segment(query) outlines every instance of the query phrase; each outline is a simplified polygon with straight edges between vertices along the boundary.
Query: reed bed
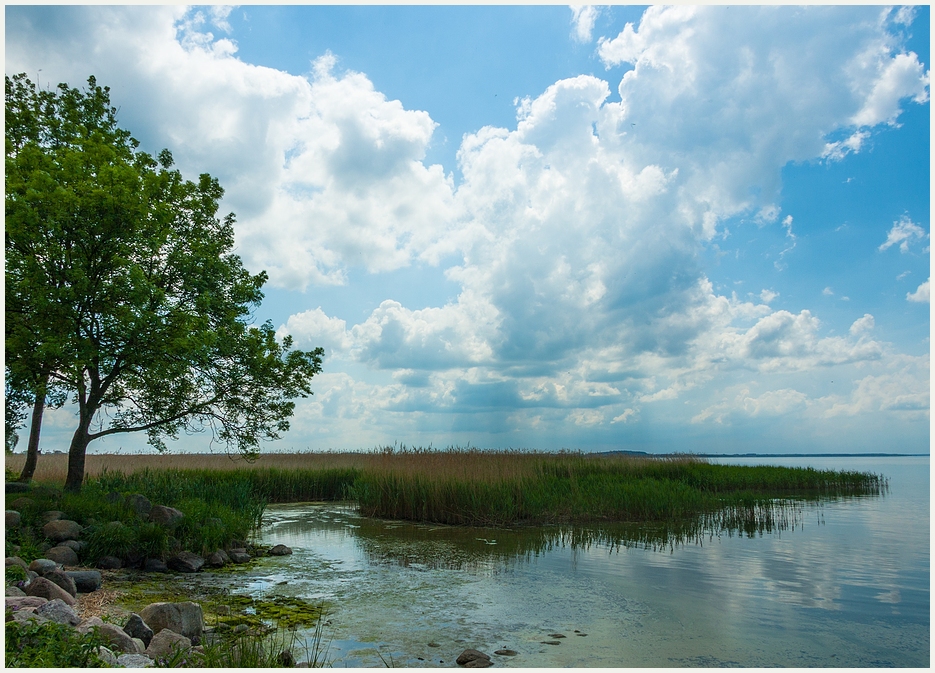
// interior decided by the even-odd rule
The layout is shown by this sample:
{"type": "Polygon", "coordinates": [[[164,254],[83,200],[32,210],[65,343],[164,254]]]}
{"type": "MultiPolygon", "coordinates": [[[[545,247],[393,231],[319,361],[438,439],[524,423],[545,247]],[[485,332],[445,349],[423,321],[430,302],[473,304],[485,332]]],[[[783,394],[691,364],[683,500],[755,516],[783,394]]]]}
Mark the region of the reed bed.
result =
{"type": "MultiPolygon", "coordinates": [[[[729,509],[737,521],[759,516],[778,499],[821,499],[879,494],[887,488],[884,477],[866,473],[763,466],[715,465],[689,455],[656,457],[452,449],[442,451],[385,447],[366,453],[314,453],[268,454],[251,463],[224,455],[193,454],[88,456],[88,480],[105,491],[140,492],[168,503],[204,496],[230,507],[246,509],[257,522],[266,503],[351,499],[355,501],[365,516],[459,525],[492,526],[603,521],[634,522],[676,522],[729,509]]],[[[64,481],[65,455],[42,455],[35,477],[41,481],[64,481]]],[[[7,457],[7,467],[15,469],[17,456],[7,457]]]]}

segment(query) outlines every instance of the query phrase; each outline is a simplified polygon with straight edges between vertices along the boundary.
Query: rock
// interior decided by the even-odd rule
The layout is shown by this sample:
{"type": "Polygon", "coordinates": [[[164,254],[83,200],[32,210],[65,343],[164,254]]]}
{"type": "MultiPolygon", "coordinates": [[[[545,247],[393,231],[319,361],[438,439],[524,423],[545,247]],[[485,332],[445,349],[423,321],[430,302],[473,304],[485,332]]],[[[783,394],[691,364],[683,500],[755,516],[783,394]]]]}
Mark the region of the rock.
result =
{"type": "Polygon", "coordinates": [[[295,666],[296,662],[295,658],[290,650],[282,650],[277,657],[277,660],[280,668],[291,668],[295,666]]]}
{"type": "Polygon", "coordinates": [[[74,581],[77,591],[83,593],[89,593],[95,591],[101,587],[102,581],[102,577],[100,571],[88,570],[82,570],[80,571],[66,571],[66,574],[74,581]]]}
{"type": "Polygon", "coordinates": [[[131,637],[140,639],[144,643],[143,650],[149,645],[154,635],[153,631],[145,622],[139,614],[133,613],[123,629],[131,637]]]}
{"type": "Polygon", "coordinates": [[[160,559],[150,558],[146,558],[143,568],[145,572],[152,572],[167,573],[169,569],[166,563],[160,559]]]}
{"type": "Polygon", "coordinates": [[[492,666],[493,664],[492,660],[479,658],[470,661],[463,665],[466,668],[484,668],[492,666]]]}
{"type": "Polygon", "coordinates": [[[105,555],[99,558],[96,566],[101,569],[119,569],[123,567],[123,563],[121,559],[114,556],[105,555]]]}
{"type": "Polygon", "coordinates": [[[203,558],[190,552],[184,551],[168,559],[167,564],[168,568],[179,572],[188,573],[194,573],[201,569],[205,562],[203,558]]]}
{"type": "Polygon", "coordinates": [[[567,637],[563,634],[559,633],[553,633],[548,635],[550,636],[548,637],[555,639],[560,639],[565,638],[567,637]]]}
{"type": "Polygon", "coordinates": [[[42,529],[43,535],[54,542],[61,542],[65,540],[75,540],[79,539],[82,528],[77,522],[64,519],[58,519],[45,524],[42,529]]]}
{"type": "Polygon", "coordinates": [[[12,510],[5,510],[5,525],[7,529],[13,528],[19,526],[21,522],[21,515],[18,511],[12,510]]]}
{"type": "Polygon", "coordinates": [[[137,645],[130,636],[123,629],[113,624],[105,623],[98,627],[99,633],[111,648],[122,653],[135,654],[141,654],[142,650],[138,650],[137,645]]]}
{"type": "Polygon", "coordinates": [[[134,637],[132,639],[137,646],[138,653],[145,653],[146,645],[140,638],[134,637]]]}
{"type": "Polygon", "coordinates": [[[251,559],[250,555],[245,552],[240,551],[230,550],[229,554],[230,560],[234,563],[240,564],[249,562],[251,559]]]}
{"type": "Polygon", "coordinates": [[[41,519],[44,524],[53,521],[62,519],[65,515],[63,511],[53,510],[42,512],[41,519]]]}
{"type": "Polygon", "coordinates": [[[117,659],[119,666],[126,668],[142,668],[155,666],[153,659],[143,654],[124,654],[118,656],[117,659]]]}
{"type": "Polygon", "coordinates": [[[80,633],[84,634],[90,632],[93,628],[102,626],[103,622],[101,618],[97,616],[93,616],[80,622],[76,629],[80,633]]]}
{"type": "Polygon", "coordinates": [[[98,657],[109,667],[118,667],[119,665],[118,660],[114,653],[109,648],[102,646],[98,646],[97,653],[98,657]]]}
{"type": "Polygon", "coordinates": [[[28,484],[19,482],[5,482],[5,494],[20,493],[24,493],[29,491],[29,487],[28,484]]]}
{"type": "Polygon", "coordinates": [[[128,508],[136,512],[137,515],[145,519],[149,517],[153,507],[152,503],[144,495],[136,493],[126,496],[125,503],[128,508]]]}
{"type": "Polygon", "coordinates": [[[540,640],[541,644],[554,645],[561,645],[560,641],[556,640],[551,640],[547,641],[541,641],[540,640]]]}
{"type": "Polygon", "coordinates": [[[162,629],[156,633],[146,650],[145,654],[155,660],[171,656],[173,653],[182,650],[190,650],[192,646],[190,639],[169,629],[162,629]]]}
{"type": "Polygon", "coordinates": [[[7,597],[5,600],[5,605],[6,609],[10,609],[15,612],[24,608],[37,608],[47,603],[49,601],[44,598],[36,596],[25,596],[23,597],[7,597]]]}
{"type": "Polygon", "coordinates": [[[292,549],[287,546],[283,544],[277,544],[269,550],[268,554],[274,556],[282,556],[289,555],[293,553],[292,549]]]}
{"type": "Polygon", "coordinates": [[[495,654],[502,656],[516,656],[519,652],[509,649],[501,649],[495,651],[495,654]]]}
{"type": "Polygon", "coordinates": [[[12,565],[18,565],[24,569],[24,570],[28,570],[28,565],[21,558],[16,556],[6,557],[5,562],[5,567],[8,567],[12,565]]]}
{"type": "Polygon", "coordinates": [[[46,551],[45,556],[49,559],[64,566],[74,566],[78,565],[78,557],[76,551],[69,547],[61,544],[46,551]]]}
{"type": "Polygon", "coordinates": [[[25,590],[27,596],[35,596],[45,598],[48,600],[60,599],[70,606],[75,605],[75,598],[68,592],[44,577],[38,577],[29,583],[25,590]]]}
{"type": "Polygon", "coordinates": [[[41,576],[47,572],[58,568],[58,564],[50,559],[40,558],[31,562],[26,570],[30,570],[41,576]]]}
{"type": "Polygon", "coordinates": [[[204,620],[201,606],[192,602],[181,602],[175,603],[161,602],[148,605],[138,614],[157,636],[161,630],[166,629],[189,638],[195,637],[200,638],[204,630],[204,620]]]}
{"type": "Polygon", "coordinates": [[[175,526],[185,515],[177,509],[160,505],[154,505],[149,514],[149,521],[171,528],[175,526]]]}
{"type": "Polygon", "coordinates": [[[77,589],[74,580],[62,570],[57,568],[46,572],[42,576],[42,577],[54,583],[67,592],[73,597],[75,597],[77,593],[77,589]]]}
{"type": "Polygon", "coordinates": [[[44,604],[36,609],[36,614],[54,622],[71,626],[75,626],[79,624],[81,620],[72,608],[61,600],[55,599],[44,604]]]}
{"type": "Polygon", "coordinates": [[[20,622],[34,621],[40,624],[49,621],[40,615],[35,614],[36,608],[26,608],[24,609],[13,613],[13,620],[20,622]]]}
{"type": "Polygon", "coordinates": [[[21,512],[25,509],[31,508],[35,505],[35,501],[31,498],[23,496],[25,497],[20,497],[12,501],[9,505],[10,509],[21,512]]]}
{"type": "Polygon", "coordinates": [[[71,549],[77,553],[80,553],[87,545],[86,541],[66,540],[57,545],[67,547],[71,549]]]}
{"type": "Polygon", "coordinates": [[[32,581],[38,577],[39,577],[38,573],[35,572],[31,570],[27,570],[26,573],[27,579],[27,583],[32,581]]]}
{"type": "Polygon", "coordinates": [[[5,586],[5,597],[22,597],[26,595],[22,589],[17,586],[5,586]]]}
{"type": "Polygon", "coordinates": [[[466,666],[470,663],[478,660],[487,662],[487,665],[490,665],[490,656],[475,649],[469,649],[464,650],[457,658],[456,663],[463,666],[466,666]]]}
{"type": "Polygon", "coordinates": [[[230,562],[230,559],[226,552],[222,550],[217,550],[209,554],[205,559],[205,565],[212,567],[221,567],[230,562]]]}

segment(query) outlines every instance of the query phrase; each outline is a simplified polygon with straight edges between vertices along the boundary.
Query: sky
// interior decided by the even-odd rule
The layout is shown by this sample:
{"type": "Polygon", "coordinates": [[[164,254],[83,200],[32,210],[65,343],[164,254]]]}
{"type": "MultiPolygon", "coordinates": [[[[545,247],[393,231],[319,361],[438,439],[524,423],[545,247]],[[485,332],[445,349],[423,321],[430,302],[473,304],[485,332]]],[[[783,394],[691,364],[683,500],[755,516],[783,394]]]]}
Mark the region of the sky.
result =
{"type": "MultiPolygon", "coordinates": [[[[109,89],[120,121],[151,154],[168,147],[186,178],[208,171],[226,188],[221,213],[236,212],[236,251],[252,272],[268,271],[265,300],[254,312],[301,348],[325,347],[326,357],[310,398],[297,400],[291,430],[265,451],[365,450],[384,445],[554,450],[722,453],[928,452],[930,433],[930,233],[929,7],[337,6],[7,6],[5,10],[5,73],[25,72],[42,86],[80,85],[92,74],[109,89]]],[[[66,450],[75,425],[73,407],[46,413],[42,450],[66,450]]],[[[93,442],[89,451],[142,451],[145,436],[119,436],[93,442]]],[[[171,452],[223,450],[197,434],[170,444],[171,452]]]]}

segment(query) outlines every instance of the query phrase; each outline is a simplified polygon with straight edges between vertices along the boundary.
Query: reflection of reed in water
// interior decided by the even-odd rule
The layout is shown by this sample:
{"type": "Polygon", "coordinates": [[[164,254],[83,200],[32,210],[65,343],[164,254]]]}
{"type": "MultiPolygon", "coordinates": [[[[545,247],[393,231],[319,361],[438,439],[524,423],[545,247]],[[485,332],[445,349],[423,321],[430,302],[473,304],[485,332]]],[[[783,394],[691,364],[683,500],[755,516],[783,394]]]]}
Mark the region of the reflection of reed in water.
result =
{"type": "Polygon", "coordinates": [[[768,503],[757,503],[745,506],[732,505],[679,522],[657,523],[633,522],[575,525],[534,526],[498,529],[449,526],[432,526],[363,518],[359,520],[360,526],[355,532],[357,543],[371,563],[437,570],[441,569],[496,572],[558,549],[585,551],[595,548],[614,553],[633,548],[674,553],[677,548],[686,545],[703,545],[723,536],[739,536],[756,537],[801,528],[808,514],[815,511],[821,517],[823,500],[814,499],[778,499],[768,503]]]}

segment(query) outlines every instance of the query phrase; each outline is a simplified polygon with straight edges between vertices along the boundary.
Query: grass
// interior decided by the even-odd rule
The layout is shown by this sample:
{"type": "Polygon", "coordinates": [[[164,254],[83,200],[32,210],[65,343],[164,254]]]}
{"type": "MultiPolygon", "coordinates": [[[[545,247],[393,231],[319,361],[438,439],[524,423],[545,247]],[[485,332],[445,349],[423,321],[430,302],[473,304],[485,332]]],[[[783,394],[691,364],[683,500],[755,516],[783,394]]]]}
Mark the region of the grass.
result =
{"type": "MultiPolygon", "coordinates": [[[[88,456],[88,486],[101,492],[141,492],[160,504],[170,504],[194,515],[182,522],[181,537],[207,549],[217,543],[207,522],[223,521],[223,530],[260,522],[266,503],[353,499],[365,516],[459,525],[492,526],[524,524],[601,522],[680,522],[718,512],[742,528],[744,520],[760,520],[778,499],[821,499],[879,494],[887,488],[884,477],[866,473],[766,466],[715,465],[689,455],[672,457],[593,456],[579,453],[548,453],[454,449],[440,451],[387,447],[367,453],[328,453],[264,454],[254,464],[222,455],[186,454],[164,455],[88,456]]],[[[65,456],[41,456],[36,479],[64,479],[65,456]]]]}

